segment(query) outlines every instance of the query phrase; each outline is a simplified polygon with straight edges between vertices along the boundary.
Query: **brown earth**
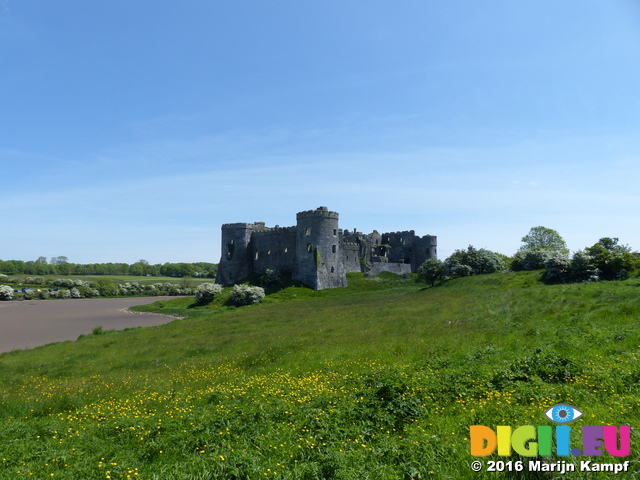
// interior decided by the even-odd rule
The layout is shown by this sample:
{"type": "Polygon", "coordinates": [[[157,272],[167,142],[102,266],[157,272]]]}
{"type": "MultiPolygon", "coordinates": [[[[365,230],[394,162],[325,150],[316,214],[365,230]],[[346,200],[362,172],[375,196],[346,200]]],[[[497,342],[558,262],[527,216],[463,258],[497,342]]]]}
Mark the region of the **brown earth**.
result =
{"type": "Polygon", "coordinates": [[[95,327],[102,326],[104,330],[120,330],[133,327],[155,326],[171,322],[175,317],[146,313],[140,314],[127,310],[132,306],[148,304],[160,300],[167,300],[178,297],[161,296],[163,297],[138,297],[99,299],[33,300],[0,302],[0,353],[7,352],[18,349],[26,349],[44,345],[50,343],[77,339],[81,334],[90,334],[95,327]]]}

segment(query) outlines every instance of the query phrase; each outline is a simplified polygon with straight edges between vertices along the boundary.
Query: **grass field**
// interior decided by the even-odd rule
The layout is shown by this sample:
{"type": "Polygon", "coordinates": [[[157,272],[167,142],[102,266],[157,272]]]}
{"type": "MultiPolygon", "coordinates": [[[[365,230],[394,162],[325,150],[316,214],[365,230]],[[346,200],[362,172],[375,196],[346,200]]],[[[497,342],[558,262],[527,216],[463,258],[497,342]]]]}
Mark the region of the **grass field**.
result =
{"type": "MultiPolygon", "coordinates": [[[[67,279],[81,280],[87,282],[92,282],[101,279],[107,278],[116,283],[121,284],[129,282],[137,282],[143,285],[147,285],[157,283],[169,283],[193,287],[206,282],[213,282],[215,279],[188,277],[183,278],[160,276],[144,276],[122,275],[37,275],[18,274],[14,275],[9,275],[7,279],[15,279],[19,282],[26,283],[26,279],[31,278],[40,278],[44,279],[44,284],[51,280],[62,278],[67,279]]],[[[0,280],[0,283],[5,282],[7,280],[0,280]]]]}
{"type": "MultiPolygon", "coordinates": [[[[207,306],[196,306],[189,297],[137,309],[188,316],[165,326],[88,336],[74,342],[0,355],[0,479],[31,478],[100,479],[131,478],[160,479],[375,479],[612,478],[610,473],[571,473],[566,476],[536,472],[471,472],[469,425],[550,425],[543,412],[556,403],[569,403],[585,413],[574,425],[631,425],[631,456],[590,458],[611,464],[631,460],[630,470],[614,478],[640,478],[638,420],[640,413],[640,280],[550,286],[539,283],[539,271],[460,278],[434,288],[391,275],[369,278],[349,276],[350,287],[317,292],[295,286],[270,294],[261,305],[238,308],[225,306],[225,295],[207,306]]],[[[480,458],[486,466],[489,460],[526,460],[518,455],[480,458]]],[[[565,460],[576,464],[585,457],[547,457],[545,461],[565,460]]],[[[577,428],[572,428],[572,446],[580,446],[577,428]]]]}

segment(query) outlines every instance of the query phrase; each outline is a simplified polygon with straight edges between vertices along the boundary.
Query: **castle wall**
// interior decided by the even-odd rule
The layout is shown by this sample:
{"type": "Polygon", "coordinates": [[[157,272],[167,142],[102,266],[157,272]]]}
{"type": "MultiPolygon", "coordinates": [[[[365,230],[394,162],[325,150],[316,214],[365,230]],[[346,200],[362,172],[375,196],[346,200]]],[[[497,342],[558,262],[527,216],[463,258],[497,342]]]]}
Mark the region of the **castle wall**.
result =
{"type": "Polygon", "coordinates": [[[296,227],[275,227],[261,232],[257,232],[253,235],[251,253],[253,257],[253,271],[257,273],[263,273],[268,269],[276,269],[282,272],[294,273],[296,266],[296,227]]]}
{"type": "Polygon", "coordinates": [[[402,275],[412,273],[412,269],[410,264],[399,263],[379,262],[373,262],[370,269],[369,274],[373,276],[380,274],[382,272],[390,272],[398,275],[402,275]]]}
{"type": "Polygon", "coordinates": [[[344,267],[345,273],[350,273],[361,272],[361,266],[359,254],[359,243],[354,243],[346,242],[342,241],[340,245],[341,251],[342,263],[344,267]]]}

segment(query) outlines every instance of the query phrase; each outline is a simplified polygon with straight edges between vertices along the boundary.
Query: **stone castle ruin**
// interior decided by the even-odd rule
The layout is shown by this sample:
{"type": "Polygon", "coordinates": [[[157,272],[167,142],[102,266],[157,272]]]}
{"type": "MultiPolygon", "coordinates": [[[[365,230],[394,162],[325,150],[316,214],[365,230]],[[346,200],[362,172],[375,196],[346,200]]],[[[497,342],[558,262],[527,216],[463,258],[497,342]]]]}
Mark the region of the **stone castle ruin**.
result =
{"type": "Polygon", "coordinates": [[[431,235],[417,236],[413,230],[380,234],[376,231],[370,234],[338,228],[338,213],[330,211],[325,207],[320,207],[315,210],[297,212],[297,225],[289,227],[266,227],[264,222],[222,224],[222,253],[215,282],[225,285],[239,283],[252,273],[262,274],[269,268],[292,274],[292,278],[316,290],[348,286],[345,273],[360,272],[376,275],[384,271],[400,274],[415,272],[426,259],[436,258],[437,238],[431,235]]]}

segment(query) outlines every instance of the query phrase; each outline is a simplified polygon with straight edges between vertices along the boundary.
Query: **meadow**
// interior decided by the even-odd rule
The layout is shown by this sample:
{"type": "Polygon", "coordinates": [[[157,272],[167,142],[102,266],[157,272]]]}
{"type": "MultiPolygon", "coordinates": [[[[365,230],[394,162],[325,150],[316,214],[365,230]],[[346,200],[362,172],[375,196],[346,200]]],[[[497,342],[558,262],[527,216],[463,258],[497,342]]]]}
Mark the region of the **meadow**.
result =
{"type": "MultiPolygon", "coordinates": [[[[613,463],[631,460],[630,470],[614,478],[640,478],[638,420],[640,413],[640,278],[621,281],[562,285],[543,285],[540,272],[517,272],[458,278],[429,289],[424,283],[387,274],[370,278],[350,274],[348,288],[314,291],[300,287],[272,289],[261,304],[238,308],[229,306],[224,293],[208,305],[198,306],[190,296],[135,309],[187,317],[163,326],[91,335],[69,342],[0,355],[0,479],[38,478],[89,479],[375,479],[612,478],[610,473],[478,472],[470,470],[469,425],[550,425],[543,412],[556,403],[569,403],[585,413],[574,425],[631,425],[631,457],[615,458],[605,453],[599,461],[613,463]]],[[[502,457],[480,457],[486,468],[489,460],[526,460],[520,456],[502,457]]],[[[579,464],[581,457],[548,458],[579,464]]],[[[578,428],[571,429],[577,444],[578,428]]]]}

